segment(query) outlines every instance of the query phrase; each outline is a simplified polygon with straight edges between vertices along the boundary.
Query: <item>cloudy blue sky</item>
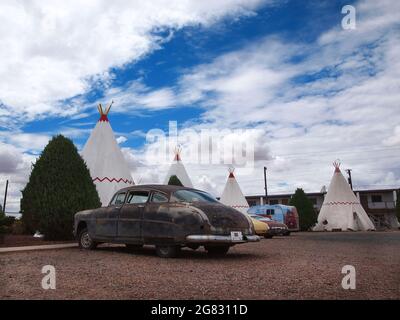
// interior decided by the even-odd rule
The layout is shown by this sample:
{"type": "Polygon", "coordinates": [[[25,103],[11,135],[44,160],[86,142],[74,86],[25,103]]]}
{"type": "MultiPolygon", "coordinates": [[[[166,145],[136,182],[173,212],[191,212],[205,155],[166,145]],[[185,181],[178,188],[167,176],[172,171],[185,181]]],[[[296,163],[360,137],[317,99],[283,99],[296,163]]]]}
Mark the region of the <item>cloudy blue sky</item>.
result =
{"type": "MultiPolygon", "coordinates": [[[[3,191],[6,178],[10,180],[9,211],[18,211],[20,192],[28,179],[31,166],[52,135],[60,133],[70,137],[81,150],[98,118],[96,103],[115,101],[109,118],[136,182],[162,182],[169,163],[156,163],[150,153],[158,142],[146,140],[146,133],[157,128],[167,131],[170,121],[177,121],[179,130],[226,129],[232,130],[257,129],[241,135],[232,131],[230,138],[234,141],[246,140],[255,142],[254,170],[237,173],[237,178],[245,194],[263,194],[263,165],[269,168],[269,189],[271,193],[292,192],[297,186],[309,191],[319,191],[322,185],[328,185],[333,169],[331,164],[336,158],[341,160],[343,169],[352,167],[355,187],[364,189],[400,187],[400,2],[396,0],[325,1],[229,0],[73,1],[4,1],[0,5],[0,79],[0,195],[3,191]],[[351,3],[356,9],[356,29],[344,30],[341,25],[342,7],[351,3]]],[[[227,176],[227,164],[203,165],[188,161],[186,166],[195,186],[220,195],[227,176]]],[[[190,141],[180,141],[183,147],[183,160],[190,141]]]]}

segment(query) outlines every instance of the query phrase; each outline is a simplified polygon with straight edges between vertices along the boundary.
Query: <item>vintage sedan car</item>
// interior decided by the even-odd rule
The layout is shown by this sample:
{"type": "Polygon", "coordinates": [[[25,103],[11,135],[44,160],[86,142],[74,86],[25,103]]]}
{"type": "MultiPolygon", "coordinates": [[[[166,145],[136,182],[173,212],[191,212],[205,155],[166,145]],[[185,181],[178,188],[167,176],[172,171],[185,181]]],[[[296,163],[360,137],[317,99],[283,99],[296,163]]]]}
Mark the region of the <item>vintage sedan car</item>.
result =
{"type": "Polygon", "coordinates": [[[184,246],[194,249],[204,246],[209,254],[226,254],[231,246],[242,243],[259,241],[260,239],[255,233],[253,225],[248,216],[234,209],[222,204],[206,192],[190,188],[167,185],[139,185],[122,189],[115,194],[107,207],[90,210],[82,211],[75,214],[74,233],[82,249],[94,249],[97,244],[106,242],[117,243],[123,243],[133,249],[149,244],[156,246],[156,253],[161,257],[175,257],[184,246]]]}

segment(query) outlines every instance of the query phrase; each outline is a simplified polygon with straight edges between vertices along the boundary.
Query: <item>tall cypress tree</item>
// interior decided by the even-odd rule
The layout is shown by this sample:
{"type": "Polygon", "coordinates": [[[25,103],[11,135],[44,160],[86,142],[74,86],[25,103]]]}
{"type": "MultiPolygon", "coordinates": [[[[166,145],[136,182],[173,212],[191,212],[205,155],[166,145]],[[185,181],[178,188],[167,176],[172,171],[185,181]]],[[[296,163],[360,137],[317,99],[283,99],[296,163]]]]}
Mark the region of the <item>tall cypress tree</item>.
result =
{"type": "Polygon", "coordinates": [[[68,139],[61,135],[58,135],[49,142],[36,162],[33,166],[29,181],[22,192],[21,206],[22,218],[27,231],[32,232],[39,230],[44,234],[46,239],[53,240],[66,240],[72,238],[72,230],[74,214],[81,210],[100,207],[100,202],[98,194],[87,167],[71,140],[68,139]]]}
{"type": "Polygon", "coordinates": [[[168,183],[168,185],[183,186],[183,185],[179,179],[176,175],[172,175],[169,180],[168,183]]]}
{"type": "Polygon", "coordinates": [[[308,199],[303,189],[299,188],[295,192],[295,194],[290,198],[289,205],[296,207],[299,215],[299,219],[300,229],[303,231],[308,231],[315,224],[317,220],[317,216],[314,210],[312,202],[308,199]]]}

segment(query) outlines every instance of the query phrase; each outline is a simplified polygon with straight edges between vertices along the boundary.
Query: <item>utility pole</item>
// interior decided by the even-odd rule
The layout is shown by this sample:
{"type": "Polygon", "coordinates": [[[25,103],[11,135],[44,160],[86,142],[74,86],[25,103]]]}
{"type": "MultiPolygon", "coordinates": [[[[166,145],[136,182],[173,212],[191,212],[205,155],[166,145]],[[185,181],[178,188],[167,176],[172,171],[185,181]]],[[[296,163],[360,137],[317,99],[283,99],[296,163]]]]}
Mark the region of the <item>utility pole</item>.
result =
{"type": "Polygon", "coordinates": [[[9,182],[7,179],[6,183],[5,194],[4,198],[3,211],[4,215],[6,211],[5,212],[6,208],[6,202],[7,198],[8,186],[9,182]]]}
{"type": "Polygon", "coordinates": [[[347,169],[346,171],[348,175],[348,182],[352,190],[353,190],[352,179],[351,173],[352,169],[347,169]]]}
{"type": "Polygon", "coordinates": [[[267,181],[267,167],[264,167],[264,177],[265,193],[265,204],[268,204],[268,196],[267,181]]]}

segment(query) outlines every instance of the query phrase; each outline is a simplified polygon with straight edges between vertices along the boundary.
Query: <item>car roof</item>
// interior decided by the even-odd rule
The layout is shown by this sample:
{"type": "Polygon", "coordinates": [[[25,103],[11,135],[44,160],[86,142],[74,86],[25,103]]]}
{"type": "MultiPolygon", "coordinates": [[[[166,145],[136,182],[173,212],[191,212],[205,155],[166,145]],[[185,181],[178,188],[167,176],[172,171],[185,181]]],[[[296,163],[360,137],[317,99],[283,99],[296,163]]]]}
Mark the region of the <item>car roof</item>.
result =
{"type": "Polygon", "coordinates": [[[166,193],[171,193],[180,190],[197,190],[197,189],[180,186],[173,185],[153,184],[146,184],[142,185],[136,185],[124,188],[118,191],[119,192],[128,191],[141,190],[145,189],[146,190],[150,189],[151,190],[157,190],[166,193]]]}

